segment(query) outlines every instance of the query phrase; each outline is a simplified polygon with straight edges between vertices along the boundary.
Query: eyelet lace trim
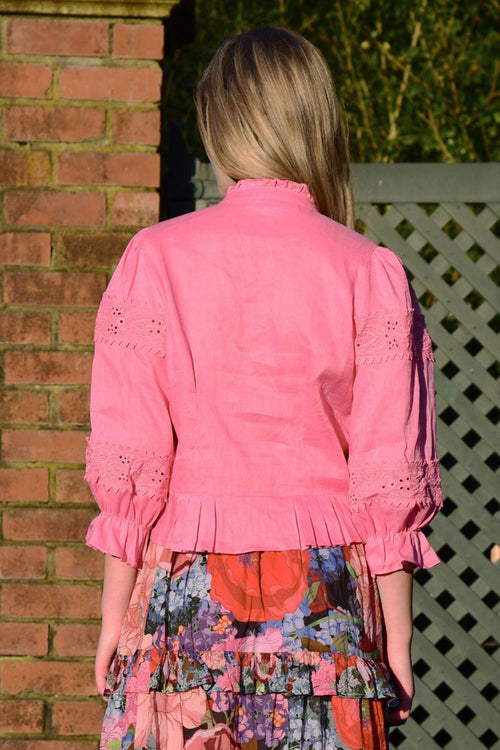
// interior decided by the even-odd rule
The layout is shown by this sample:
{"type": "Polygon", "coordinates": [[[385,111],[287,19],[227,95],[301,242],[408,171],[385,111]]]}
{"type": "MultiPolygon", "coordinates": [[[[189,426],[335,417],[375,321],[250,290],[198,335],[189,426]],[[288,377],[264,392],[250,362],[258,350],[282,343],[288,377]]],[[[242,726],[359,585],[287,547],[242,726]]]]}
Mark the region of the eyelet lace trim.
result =
{"type": "Polygon", "coordinates": [[[116,344],[120,346],[145,349],[165,357],[166,351],[166,324],[161,313],[152,309],[147,304],[121,300],[105,293],[100,304],[96,322],[94,341],[109,344],[116,344]]]}
{"type": "Polygon", "coordinates": [[[350,486],[349,497],[353,510],[358,510],[374,501],[380,501],[387,505],[398,506],[421,506],[441,504],[440,473],[438,460],[425,461],[421,460],[398,466],[371,465],[365,468],[358,468],[350,469],[350,486]]]}
{"type": "Polygon", "coordinates": [[[86,468],[85,479],[90,484],[102,484],[106,490],[118,492],[126,490],[133,494],[145,495],[157,499],[165,499],[168,493],[173,459],[173,455],[160,455],[137,451],[127,447],[103,443],[94,443],[89,439],[86,454],[86,468]]]}
{"type": "Polygon", "coordinates": [[[356,364],[371,364],[400,359],[414,359],[434,361],[431,339],[425,326],[424,316],[418,311],[412,309],[403,314],[399,312],[383,311],[374,313],[368,317],[356,339],[356,364]]]}

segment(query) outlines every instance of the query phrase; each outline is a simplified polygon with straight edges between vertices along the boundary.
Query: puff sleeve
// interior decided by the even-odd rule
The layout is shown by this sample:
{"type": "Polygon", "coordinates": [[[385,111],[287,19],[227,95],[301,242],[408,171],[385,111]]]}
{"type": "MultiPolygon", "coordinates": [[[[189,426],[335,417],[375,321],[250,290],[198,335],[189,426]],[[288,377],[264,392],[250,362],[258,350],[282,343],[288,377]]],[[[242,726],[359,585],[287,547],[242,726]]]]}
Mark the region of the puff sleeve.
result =
{"type": "Polygon", "coordinates": [[[358,286],[355,303],[356,338],[355,343],[355,372],[348,441],[349,447],[350,506],[356,527],[365,544],[368,563],[374,575],[401,569],[406,561],[420,567],[429,567],[440,562],[421,530],[442,506],[435,434],[435,405],[432,345],[415,294],[408,281],[401,260],[391,251],[379,247],[374,250],[358,286]]]}
{"type": "Polygon", "coordinates": [[[115,271],[99,307],[95,329],[95,351],[92,374],[91,395],[91,435],[88,442],[86,472],[85,476],[101,512],[90,524],[86,539],[87,546],[118,557],[136,568],[141,567],[151,528],[165,506],[173,457],[173,436],[166,385],[166,323],[157,274],[152,259],[151,248],[144,248],[139,234],[130,243],[115,271]]]}

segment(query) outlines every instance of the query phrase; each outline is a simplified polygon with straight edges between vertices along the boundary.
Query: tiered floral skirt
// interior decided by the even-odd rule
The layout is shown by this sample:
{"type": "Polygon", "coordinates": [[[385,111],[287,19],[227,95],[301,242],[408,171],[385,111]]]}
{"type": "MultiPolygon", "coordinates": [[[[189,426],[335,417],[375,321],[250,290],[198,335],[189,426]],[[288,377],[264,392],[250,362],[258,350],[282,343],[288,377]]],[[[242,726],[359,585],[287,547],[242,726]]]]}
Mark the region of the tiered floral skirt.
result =
{"type": "Polygon", "coordinates": [[[101,750],[266,750],[271,747],[280,750],[382,750],[386,748],[385,706],[395,698],[394,688],[380,656],[381,636],[381,615],[376,585],[367,568],[363,545],[230,554],[173,552],[151,543],[135,587],[117,651],[108,680],[108,700],[101,741],[101,750]]]}

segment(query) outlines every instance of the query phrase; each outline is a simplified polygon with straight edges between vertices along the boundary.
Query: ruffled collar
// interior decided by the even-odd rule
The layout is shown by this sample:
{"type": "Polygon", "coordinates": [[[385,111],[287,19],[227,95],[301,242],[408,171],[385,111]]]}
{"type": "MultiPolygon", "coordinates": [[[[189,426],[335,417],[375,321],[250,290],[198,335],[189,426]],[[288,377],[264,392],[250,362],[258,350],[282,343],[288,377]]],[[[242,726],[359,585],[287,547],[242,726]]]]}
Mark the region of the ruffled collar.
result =
{"type": "Polygon", "coordinates": [[[302,196],[315,206],[314,201],[307,185],[303,183],[299,183],[289,180],[285,180],[274,178],[246,178],[239,181],[227,189],[226,197],[230,198],[247,193],[261,192],[266,191],[266,195],[270,195],[272,190],[276,194],[287,195],[285,194],[302,196]]]}

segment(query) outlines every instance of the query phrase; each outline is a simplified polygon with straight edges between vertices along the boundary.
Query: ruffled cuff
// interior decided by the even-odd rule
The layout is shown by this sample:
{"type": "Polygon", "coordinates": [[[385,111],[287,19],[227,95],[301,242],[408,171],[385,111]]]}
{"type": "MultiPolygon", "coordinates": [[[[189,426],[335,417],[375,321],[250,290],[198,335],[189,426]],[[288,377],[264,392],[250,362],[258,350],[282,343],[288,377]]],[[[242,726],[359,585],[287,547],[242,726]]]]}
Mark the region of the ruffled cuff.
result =
{"type": "Polygon", "coordinates": [[[104,511],[92,520],[89,526],[86,537],[86,545],[96,550],[119,558],[124,562],[137,569],[141,569],[149,538],[150,528],[127,519],[104,511]]]}
{"type": "Polygon", "coordinates": [[[384,537],[376,536],[369,537],[366,541],[365,547],[367,562],[371,571],[375,575],[386,574],[403,568],[405,563],[409,563],[421,568],[428,568],[438,564],[440,560],[425,536],[420,530],[394,533],[384,537]]]}

